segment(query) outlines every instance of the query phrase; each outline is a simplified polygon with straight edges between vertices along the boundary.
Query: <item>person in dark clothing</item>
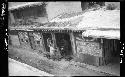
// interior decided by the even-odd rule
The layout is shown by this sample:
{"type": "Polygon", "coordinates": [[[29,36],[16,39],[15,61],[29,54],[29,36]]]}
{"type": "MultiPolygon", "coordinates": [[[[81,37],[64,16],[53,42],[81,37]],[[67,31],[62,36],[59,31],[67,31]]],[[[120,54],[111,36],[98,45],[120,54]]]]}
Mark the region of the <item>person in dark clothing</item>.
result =
{"type": "Polygon", "coordinates": [[[67,54],[68,50],[68,44],[67,40],[63,39],[62,39],[60,43],[60,47],[61,55],[64,56],[67,54]]]}

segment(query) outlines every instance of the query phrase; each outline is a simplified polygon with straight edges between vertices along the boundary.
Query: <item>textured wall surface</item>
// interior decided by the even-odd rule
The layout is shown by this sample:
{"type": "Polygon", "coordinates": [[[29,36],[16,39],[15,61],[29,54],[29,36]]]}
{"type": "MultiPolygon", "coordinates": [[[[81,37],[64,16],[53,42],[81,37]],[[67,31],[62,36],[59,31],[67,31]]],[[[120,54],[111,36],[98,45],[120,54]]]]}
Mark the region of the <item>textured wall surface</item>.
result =
{"type": "Polygon", "coordinates": [[[19,40],[18,35],[10,35],[11,42],[13,46],[19,46],[20,44],[19,40]]]}
{"type": "Polygon", "coordinates": [[[81,62],[86,63],[92,65],[94,65],[99,66],[100,64],[100,63],[99,59],[102,58],[102,47],[101,49],[100,45],[98,41],[94,39],[86,38],[83,39],[81,36],[81,34],[75,34],[76,40],[77,54],[77,58],[76,56],[77,60],[75,60],[81,62]]]}
{"type": "Polygon", "coordinates": [[[27,32],[19,32],[19,37],[21,41],[20,42],[22,47],[27,49],[31,49],[31,48],[28,35],[27,32]]]}
{"type": "Polygon", "coordinates": [[[77,12],[81,12],[82,10],[81,6],[81,2],[76,1],[78,2],[70,2],[72,1],[68,2],[67,1],[65,2],[49,2],[47,6],[46,5],[46,9],[48,16],[49,21],[50,20],[60,14],[66,12],[64,13],[77,12]]]}
{"type": "Polygon", "coordinates": [[[88,38],[84,38],[84,39],[80,36],[77,34],[76,36],[76,40],[77,52],[80,53],[85,54],[89,54],[95,56],[102,57],[102,49],[99,43],[99,41],[98,43],[96,39],[88,38]]]}
{"type": "Polygon", "coordinates": [[[100,47],[99,49],[99,44],[94,42],[86,42],[76,41],[77,49],[77,50],[79,53],[88,54],[95,56],[100,56],[101,58],[102,54],[100,47]]]}

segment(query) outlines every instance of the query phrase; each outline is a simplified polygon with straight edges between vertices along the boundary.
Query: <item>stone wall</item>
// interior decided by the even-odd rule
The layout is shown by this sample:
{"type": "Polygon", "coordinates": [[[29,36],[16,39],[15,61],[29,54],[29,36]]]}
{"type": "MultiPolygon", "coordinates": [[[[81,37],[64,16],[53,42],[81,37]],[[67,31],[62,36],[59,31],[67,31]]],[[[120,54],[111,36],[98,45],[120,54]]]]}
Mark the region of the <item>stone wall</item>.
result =
{"type": "Polygon", "coordinates": [[[41,50],[41,52],[44,51],[43,42],[42,33],[36,32],[30,32],[29,35],[30,41],[33,49],[37,50],[41,50]]]}
{"type": "Polygon", "coordinates": [[[83,39],[80,35],[82,34],[77,34],[76,36],[76,40],[77,52],[85,54],[89,54],[95,56],[102,57],[102,49],[98,40],[99,39],[96,39],[88,37],[83,37],[83,39]]]}
{"type": "Polygon", "coordinates": [[[26,32],[19,32],[18,35],[19,33],[20,44],[21,42],[21,47],[28,49],[31,49],[30,42],[28,35],[28,33],[26,32]]]}
{"type": "Polygon", "coordinates": [[[83,37],[83,39],[80,33],[76,33],[78,34],[75,34],[76,40],[75,38],[76,42],[77,52],[77,56],[81,62],[88,63],[86,64],[98,65],[96,66],[100,65],[99,60],[101,57],[102,59],[102,48],[98,40],[99,39],[88,38],[90,37],[83,37]]]}

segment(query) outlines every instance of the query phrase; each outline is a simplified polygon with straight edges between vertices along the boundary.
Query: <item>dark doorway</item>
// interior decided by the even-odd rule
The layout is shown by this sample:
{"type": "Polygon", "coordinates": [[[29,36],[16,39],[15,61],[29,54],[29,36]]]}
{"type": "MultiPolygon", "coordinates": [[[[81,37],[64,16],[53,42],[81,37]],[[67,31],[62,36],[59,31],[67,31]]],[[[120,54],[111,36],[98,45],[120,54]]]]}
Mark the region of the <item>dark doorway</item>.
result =
{"type": "Polygon", "coordinates": [[[51,33],[42,33],[44,41],[45,48],[47,52],[50,52],[50,49],[47,44],[47,39],[50,38],[52,39],[52,37],[51,33]]]}
{"type": "Polygon", "coordinates": [[[55,33],[56,42],[57,46],[61,52],[61,55],[64,57],[68,56],[72,54],[72,50],[70,38],[69,34],[65,33],[55,33]]]}

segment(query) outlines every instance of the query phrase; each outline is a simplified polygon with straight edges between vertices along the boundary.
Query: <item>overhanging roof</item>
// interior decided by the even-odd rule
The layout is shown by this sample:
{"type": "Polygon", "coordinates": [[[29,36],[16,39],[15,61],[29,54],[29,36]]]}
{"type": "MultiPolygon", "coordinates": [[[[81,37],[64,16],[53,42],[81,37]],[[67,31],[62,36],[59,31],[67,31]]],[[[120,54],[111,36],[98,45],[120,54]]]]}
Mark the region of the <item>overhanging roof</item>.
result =
{"type": "Polygon", "coordinates": [[[9,12],[11,10],[13,10],[26,7],[29,6],[30,7],[31,6],[38,5],[42,5],[43,2],[8,2],[9,6],[8,7],[9,12]]]}
{"type": "MultiPolygon", "coordinates": [[[[86,31],[84,32],[83,32],[83,36],[88,36],[100,38],[116,39],[120,39],[120,10],[98,10],[94,11],[88,11],[82,14],[68,18],[64,18],[62,19],[56,18],[51,21],[49,25],[48,24],[44,26],[41,26],[32,28],[33,31],[33,29],[36,30],[41,30],[39,29],[44,30],[68,30],[77,31],[81,30],[82,31],[86,31]]],[[[27,29],[29,28],[24,27],[25,30],[25,28],[27,29]]],[[[29,29],[31,29],[30,27],[29,29]]]]}
{"type": "Polygon", "coordinates": [[[82,34],[83,38],[84,36],[87,37],[91,37],[100,38],[115,39],[120,39],[120,10],[107,10],[99,9],[101,10],[92,11],[88,11],[84,13],[77,16],[73,16],[75,17],[61,19],[57,18],[54,19],[50,22],[63,22],[67,21],[68,22],[74,20],[73,23],[76,19],[77,20],[82,17],[82,21],[81,19],[80,22],[76,25],[76,29],[79,30],[85,30],[82,34]]]}

